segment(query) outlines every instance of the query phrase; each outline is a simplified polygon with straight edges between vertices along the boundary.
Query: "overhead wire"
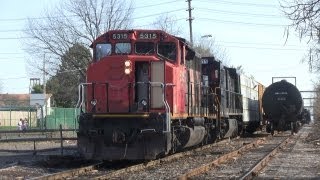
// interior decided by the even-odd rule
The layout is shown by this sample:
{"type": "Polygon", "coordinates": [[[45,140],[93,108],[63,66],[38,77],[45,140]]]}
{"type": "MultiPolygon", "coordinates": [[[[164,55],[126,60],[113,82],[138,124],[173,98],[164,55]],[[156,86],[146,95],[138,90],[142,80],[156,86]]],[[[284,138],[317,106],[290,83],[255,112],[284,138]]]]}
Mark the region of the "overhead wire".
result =
{"type": "Polygon", "coordinates": [[[250,13],[241,12],[231,11],[220,10],[209,8],[205,8],[196,6],[193,8],[197,9],[213,12],[228,14],[237,15],[237,16],[240,15],[252,16],[259,17],[275,18],[279,18],[281,16],[274,14],[266,14],[250,13]]]}
{"type": "MultiPolygon", "coordinates": [[[[213,21],[219,23],[239,24],[246,25],[258,26],[273,27],[283,27],[287,25],[275,24],[251,23],[249,22],[233,21],[223,20],[211,18],[200,18],[202,17],[196,19],[200,20],[213,21]]],[[[247,13],[231,11],[225,11],[217,10],[209,8],[198,8],[200,9],[218,12],[220,12],[238,15],[250,15],[268,17],[278,17],[275,15],[257,14],[251,13],[247,13]]],[[[275,5],[265,4],[245,3],[234,2],[222,0],[220,1],[214,1],[214,3],[230,3],[245,6],[264,6],[262,7],[268,6],[272,7],[275,5]]],[[[163,14],[168,13],[175,12],[183,10],[186,10],[183,8],[184,9],[178,9],[172,10],[170,11],[153,14],[132,18],[133,19],[139,19],[163,14]]],[[[150,5],[142,6],[137,7],[132,9],[144,8],[156,6],[164,4],[178,2],[178,0],[174,0],[176,1],[169,1],[150,5]]],[[[31,37],[6,37],[4,38],[0,38],[2,40],[7,40],[24,39],[33,38],[31,37]]],[[[27,18],[19,18],[17,19],[0,19],[0,21],[19,20],[23,19],[26,20],[27,18]]],[[[135,28],[140,27],[146,27],[154,24],[155,23],[152,23],[148,24],[135,26],[135,28]]],[[[0,32],[1,32],[23,31],[21,30],[0,30],[0,32]]],[[[40,19],[47,18],[49,17],[36,17],[32,19],[40,19]]],[[[203,2],[208,2],[212,3],[212,1],[200,0],[198,1],[203,2]]],[[[186,18],[180,18],[173,21],[179,21],[184,19],[186,18]]],[[[1,54],[6,54],[4,53],[0,53],[1,54]]]]}
{"type": "MultiPolygon", "coordinates": [[[[167,11],[159,13],[155,13],[142,16],[136,17],[129,18],[132,20],[146,18],[150,17],[155,16],[166,14],[174,12],[182,11],[186,11],[185,10],[184,8],[178,8],[180,9],[176,9],[169,11],[167,11]]],[[[43,28],[41,29],[14,29],[0,30],[0,34],[2,32],[8,33],[6,32],[17,32],[24,31],[35,30],[46,31],[50,29],[48,28],[43,28]]],[[[1,39],[5,40],[8,39],[16,39],[14,38],[8,37],[6,38],[0,38],[1,39]]],[[[31,38],[29,37],[21,37],[24,38],[31,38]]],[[[120,21],[122,20],[117,20],[120,21]]]]}
{"type": "MultiPolygon", "coordinates": [[[[262,26],[267,27],[265,26],[280,27],[287,25],[274,24],[252,23],[238,21],[234,21],[222,20],[211,18],[204,18],[198,17],[195,19],[201,20],[205,20],[214,21],[220,23],[230,23],[246,25],[257,26],[262,26]]],[[[226,4],[242,6],[267,7],[271,7],[273,8],[277,6],[267,4],[244,3],[238,2],[234,2],[222,0],[217,1],[207,0],[197,0],[200,2],[208,2],[213,3],[226,4]]],[[[271,15],[263,14],[247,13],[231,11],[226,11],[218,10],[207,8],[196,7],[196,9],[205,10],[221,13],[239,15],[244,15],[260,17],[277,17],[277,15],[269,14],[271,15]]],[[[295,51],[300,49],[286,49],[270,48],[258,47],[240,46],[226,45],[222,45],[222,46],[234,48],[252,48],[256,49],[279,50],[284,50],[295,51]]],[[[186,9],[178,9],[167,12],[165,12],[137,17],[133,17],[132,19],[141,19],[149,17],[163,14],[172,12],[176,12],[181,11],[186,9]]],[[[46,19],[49,17],[34,17],[32,18],[26,18],[4,19],[0,19],[0,21],[20,21],[30,19],[46,19]]],[[[156,6],[169,3],[178,2],[178,0],[173,1],[169,1],[156,4],[152,5],[148,5],[139,7],[132,9],[144,8],[156,6]]],[[[6,37],[4,38],[0,38],[2,40],[21,39],[27,39],[33,37],[21,37],[17,38],[13,37],[6,37]]],[[[8,29],[10,30],[0,30],[0,32],[9,32],[24,31],[22,30],[8,29]]],[[[272,46],[277,44],[251,43],[251,45],[268,45],[272,46]]],[[[29,78],[24,76],[25,77],[7,78],[0,78],[0,80],[12,79],[16,79],[29,78]]],[[[134,27],[144,27],[149,26],[155,23],[149,23],[151,24],[140,25],[134,27]]],[[[231,43],[246,44],[250,44],[250,43],[237,42],[222,42],[223,43],[231,43]]],[[[187,18],[180,18],[173,21],[185,20],[187,18]]],[[[0,53],[1,54],[18,54],[16,53],[0,53]]],[[[79,69],[69,71],[79,71],[79,69]]],[[[55,18],[63,18],[58,16],[55,18]]],[[[22,58],[24,57],[19,57],[22,58]]],[[[59,72],[62,73],[64,72],[59,72]]]]}
{"type": "Polygon", "coordinates": [[[211,18],[198,18],[196,19],[204,20],[213,21],[221,23],[226,23],[237,24],[248,25],[259,26],[274,27],[284,27],[289,25],[277,24],[272,24],[256,23],[247,22],[235,21],[223,20],[211,18]]]}
{"type": "Polygon", "coordinates": [[[24,76],[21,77],[14,77],[4,78],[0,78],[0,80],[8,80],[21,79],[25,79],[30,77],[24,76]]]}
{"type": "Polygon", "coordinates": [[[198,0],[196,1],[203,2],[215,3],[222,4],[227,4],[239,6],[248,6],[261,7],[265,8],[266,7],[272,8],[276,8],[279,6],[272,4],[263,4],[251,3],[237,2],[233,1],[219,0],[198,0]]]}
{"type": "Polygon", "coordinates": [[[285,48],[279,48],[263,47],[258,47],[246,46],[242,46],[226,45],[218,45],[221,46],[231,48],[245,48],[250,49],[265,50],[269,50],[284,51],[305,51],[305,49],[301,49],[285,48]]]}
{"type": "MultiPolygon", "coordinates": [[[[0,19],[0,23],[2,21],[23,21],[31,19],[43,19],[54,18],[58,18],[73,17],[77,15],[70,15],[68,16],[62,16],[46,17],[37,17],[21,18],[12,18],[4,19],[0,19]]],[[[121,11],[127,11],[131,9],[138,9],[152,7],[162,5],[171,4],[169,3],[179,2],[179,0],[174,0],[172,1],[168,1],[155,4],[142,6],[135,7],[128,9],[118,10],[121,11]]]]}

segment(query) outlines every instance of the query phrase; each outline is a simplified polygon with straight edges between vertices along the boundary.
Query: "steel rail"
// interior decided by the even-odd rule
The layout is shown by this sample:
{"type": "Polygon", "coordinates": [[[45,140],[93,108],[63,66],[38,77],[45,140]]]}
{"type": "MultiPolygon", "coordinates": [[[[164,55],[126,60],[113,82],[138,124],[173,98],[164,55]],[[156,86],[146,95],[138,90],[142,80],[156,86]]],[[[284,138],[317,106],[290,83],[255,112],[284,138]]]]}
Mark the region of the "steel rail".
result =
{"type": "Polygon", "coordinates": [[[160,159],[155,160],[145,163],[134,165],[126,168],[113,171],[97,177],[92,177],[89,179],[96,180],[107,179],[111,179],[124,173],[127,173],[139,171],[146,169],[146,168],[158,165],[164,162],[170,162],[177,159],[182,158],[182,157],[194,154],[194,152],[201,151],[205,149],[211,148],[217,145],[225,143],[229,141],[230,140],[226,139],[215,143],[206,145],[202,147],[197,148],[189,151],[177,153],[171,155],[160,159]]]}
{"type": "Polygon", "coordinates": [[[197,168],[193,169],[186,173],[179,176],[178,179],[181,180],[186,180],[191,177],[197,175],[202,174],[208,171],[213,167],[214,167],[235,157],[247,150],[251,149],[258,146],[258,145],[263,143],[264,141],[265,143],[265,138],[261,139],[259,139],[253,142],[243,146],[237,150],[233,151],[222,156],[221,156],[213,161],[197,168]]]}
{"type": "Polygon", "coordinates": [[[42,176],[33,178],[30,180],[51,180],[64,179],[77,176],[78,175],[86,173],[94,170],[98,168],[102,163],[103,162],[100,162],[84,167],[73,169],[56,173],[42,176]]]}
{"type": "Polygon", "coordinates": [[[292,136],[290,136],[283,141],[269,153],[252,167],[248,172],[238,179],[241,179],[239,180],[249,179],[253,179],[253,177],[258,175],[258,174],[268,163],[275,154],[281,149],[288,144],[288,143],[292,136]]]}

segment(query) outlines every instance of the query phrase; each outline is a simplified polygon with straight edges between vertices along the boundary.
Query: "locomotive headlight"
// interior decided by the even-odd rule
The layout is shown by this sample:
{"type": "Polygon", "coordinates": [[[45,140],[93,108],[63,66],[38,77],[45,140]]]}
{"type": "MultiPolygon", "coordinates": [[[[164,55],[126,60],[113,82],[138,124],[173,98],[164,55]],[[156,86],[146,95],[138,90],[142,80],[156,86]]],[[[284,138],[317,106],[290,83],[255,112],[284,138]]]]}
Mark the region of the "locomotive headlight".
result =
{"type": "Polygon", "coordinates": [[[125,68],[125,71],[124,71],[126,75],[129,75],[131,71],[131,69],[127,68],[125,68]]]}
{"type": "Polygon", "coordinates": [[[126,67],[131,67],[131,61],[130,60],[126,60],[124,63],[125,67],[128,68],[126,67]]]}
{"type": "Polygon", "coordinates": [[[131,61],[130,60],[126,60],[124,63],[125,69],[124,71],[126,75],[129,75],[131,72],[131,61]]]}
{"type": "Polygon", "coordinates": [[[90,103],[91,103],[91,105],[95,106],[97,104],[97,100],[96,99],[92,99],[90,103]]]}

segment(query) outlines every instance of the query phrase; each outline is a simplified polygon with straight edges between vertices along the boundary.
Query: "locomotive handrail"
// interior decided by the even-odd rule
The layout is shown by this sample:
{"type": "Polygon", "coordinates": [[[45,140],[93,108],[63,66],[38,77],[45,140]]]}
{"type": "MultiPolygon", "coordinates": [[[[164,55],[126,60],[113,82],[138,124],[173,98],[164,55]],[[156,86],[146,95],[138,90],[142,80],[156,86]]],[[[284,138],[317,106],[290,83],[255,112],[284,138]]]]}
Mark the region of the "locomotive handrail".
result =
{"type": "Polygon", "coordinates": [[[165,94],[166,90],[166,86],[174,86],[174,84],[170,83],[165,84],[161,82],[153,82],[149,81],[150,84],[153,85],[151,84],[156,84],[160,85],[163,90],[162,96],[163,98],[163,102],[165,106],[166,112],[166,130],[162,132],[165,133],[170,133],[171,131],[171,122],[170,107],[167,101],[166,102],[165,94]]]}
{"type": "Polygon", "coordinates": [[[166,87],[169,86],[176,86],[172,83],[169,83],[165,84],[161,82],[154,82],[148,81],[150,82],[136,82],[132,84],[136,85],[137,84],[141,84],[160,85],[163,90],[162,93],[162,99],[165,106],[166,116],[166,130],[162,132],[164,133],[170,133],[171,131],[171,122],[170,107],[165,97],[166,91],[166,87]]]}
{"type": "Polygon", "coordinates": [[[84,85],[90,85],[93,83],[81,83],[78,88],[79,93],[78,97],[78,101],[76,107],[77,108],[81,108],[82,104],[83,104],[84,96],[84,92],[83,88],[84,90],[84,85]],[[81,104],[80,102],[81,100],[81,104]]]}
{"type": "MultiPolygon", "coordinates": [[[[216,87],[215,89],[215,93],[217,93],[217,90],[220,89],[220,91],[225,91],[223,92],[229,93],[227,94],[231,97],[237,98],[235,97],[241,98],[238,100],[242,101],[242,99],[243,95],[240,93],[228,90],[224,89],[226,88],[216,87]]],[[[220,107],[221,103],[217,97],[217,102],[220,107]]],[[[239,108],[240,108],[242,112],[243,109],[242,104],[239,108]]],[[[235,109],[237,107],[232,108],[231,106],[231,109],[235,109]]]]}
{"type": "MultiPolygon", "coordinates": [[[[167,84],[160,82],[154,82],[148,81],[150,82],[139,82],[129,83],[129,85],[131,84],[134,86],[138,84],[143,84],[158,85],[163,89],[162,94],[162,100],[164,104],[165,108],[166,116],[166,126],[164,131],[162,132],[166,133],[170,133],[171,131],[171,122],[170,107],[165,97],[166,87],[169,86],[176,86],[172,83],[167,83],[167,84]]],[[[76,108],[80,108],[82,111],[82,107],[85,100],[85,92],[84,87],[85,85],[102,84],[109,84],[107,83],[81,83],[79,86],[79,94],[78,101],[76,107],[76,108]]]]}

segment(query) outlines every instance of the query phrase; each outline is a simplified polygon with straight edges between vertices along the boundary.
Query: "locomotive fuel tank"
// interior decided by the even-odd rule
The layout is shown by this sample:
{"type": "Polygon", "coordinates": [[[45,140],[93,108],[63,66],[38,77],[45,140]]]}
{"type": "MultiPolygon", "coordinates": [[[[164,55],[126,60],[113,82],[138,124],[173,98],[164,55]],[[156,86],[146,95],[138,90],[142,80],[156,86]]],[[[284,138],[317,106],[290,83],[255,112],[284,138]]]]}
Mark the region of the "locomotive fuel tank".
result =
{"type": "Polygon", "coordinates": [[[263,95],[262,100],[262,104],[265,114],[269,120],[276,122],[276,121],[280,121],[282,119],[286,122],[295,120],[295,117],[301,113],[303,108],[303,100],[301,94],[297,88],[297,87],[290,83],[285,80],[283,80],[274,83],[267,87],[263,95]]]}

